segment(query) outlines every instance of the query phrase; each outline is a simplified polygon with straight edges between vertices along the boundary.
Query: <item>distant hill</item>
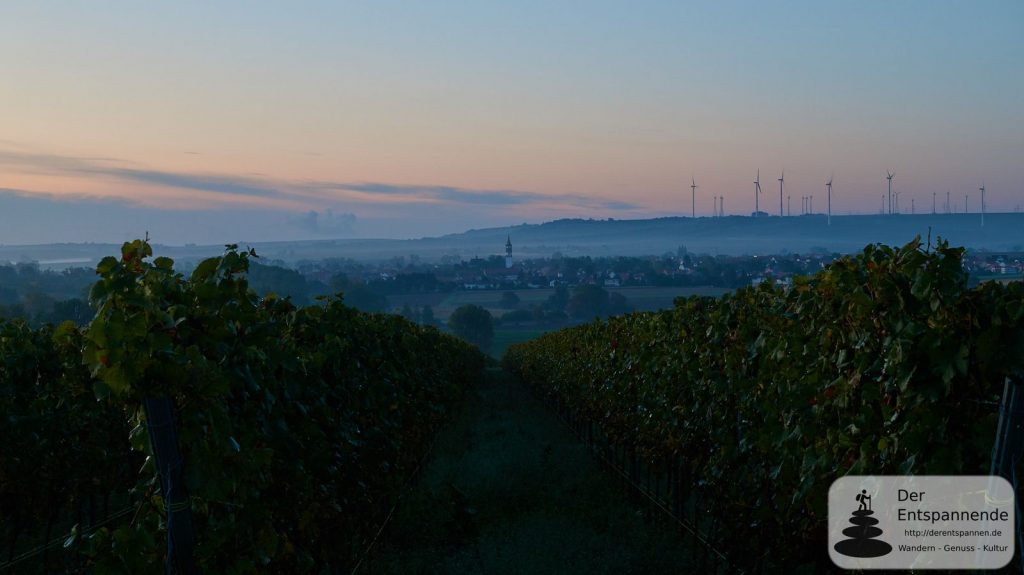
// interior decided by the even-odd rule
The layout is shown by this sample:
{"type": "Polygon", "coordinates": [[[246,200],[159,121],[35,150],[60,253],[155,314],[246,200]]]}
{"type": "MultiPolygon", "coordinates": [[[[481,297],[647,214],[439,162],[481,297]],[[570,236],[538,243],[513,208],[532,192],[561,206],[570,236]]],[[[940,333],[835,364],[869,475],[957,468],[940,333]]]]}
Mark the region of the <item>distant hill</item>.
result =
{"type": "MultiPolygon", "coordinates": [[[[415,254],[426,260],[436,260],[448,254],[465,258],[503,254],[506,237],[511,237],[515,257],[548,256],[555,252],[573,256],[654,255],[675,251],[682,244],[692,253],[740,255],[820,251],[846,253],[858,251],[870,243],[904,244],[916,235],[947,238],[952,244],[989,251],[1022,251],[1024,247],[1024,213],[987,214],[982,228],[980,214],[929,215],[875,215],[833,216],[830,227],[824,214],[787,217],[670,217],[641,220],[599,220],[565,219],[545,223],[473,230],[439,237],[404,240],[345,239],[310,241],[237,243],[255,248],[263,258],[292,262],[330,258],[350,258],[358,260],[382,260],[415,254]]],[[[53,244],[30,246],[0,246],[0,261],[38,261],[48,267],[92,266],[103,256],[117,253],[119,246],[113,244],[53,244]]],[[[156,253],[187,262],[221,253],[223,246],[154,246],[156,253]]]]}
{"type": "Polygon", "coordinates": [[[556,249],[568,254],[615,255],[659,254],[684,244],[691,252],[732,255],[819,251],[847,253],[860,250],[870,243],[904,244],[916,235],[947,238],[952,244],[978,249],[1019,251],[1024,245],[1024,213],[986,214],[984,228],[979,214],[931,215],[875,215],[833,216],[829,226],[826,216],[819,214],[789,217],[768,217],[730,216],[722,218],[691,218],[677,217],[642,220],[559,220],[542,224],[470,231],[438,239],[458,240],[467,244],[487,244],[495,254],[508,234],[519,253],[549,254],[556,249]]]}

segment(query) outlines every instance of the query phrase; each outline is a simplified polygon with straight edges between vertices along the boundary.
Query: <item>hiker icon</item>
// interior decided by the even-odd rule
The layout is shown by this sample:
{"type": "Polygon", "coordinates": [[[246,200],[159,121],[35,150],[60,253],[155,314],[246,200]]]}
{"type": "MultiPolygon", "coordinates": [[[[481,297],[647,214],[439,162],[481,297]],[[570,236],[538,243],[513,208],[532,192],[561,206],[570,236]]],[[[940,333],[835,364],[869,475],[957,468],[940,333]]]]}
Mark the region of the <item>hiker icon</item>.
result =
{"type": "Polygon", "coordinates": [[[862,489],[861,493],[856,496],[856,499],[860,504],[858,511],[871,511],[871,496],[867,494],[866,490],[862,489]]]}

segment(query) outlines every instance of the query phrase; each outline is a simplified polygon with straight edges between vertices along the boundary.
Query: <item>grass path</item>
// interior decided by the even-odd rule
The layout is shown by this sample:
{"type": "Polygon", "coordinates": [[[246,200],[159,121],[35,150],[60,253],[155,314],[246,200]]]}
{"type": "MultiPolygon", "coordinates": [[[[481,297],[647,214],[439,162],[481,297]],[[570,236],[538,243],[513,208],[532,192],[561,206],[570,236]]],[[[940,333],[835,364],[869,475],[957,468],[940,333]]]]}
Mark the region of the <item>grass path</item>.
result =
{"type": "Polygon", "coordinates": [[[415,487],[403,501],[382,545],[358,573],[447,574],[656,574],[686,572],[688,552],[685,540],[660,521],[646,519],[640,508],[630,503],[619,486],[596,464],[585,447],[575,439],[547,409],[504,373],[493,370],[449,429],[439,439],[432,458],[415,487]]]}

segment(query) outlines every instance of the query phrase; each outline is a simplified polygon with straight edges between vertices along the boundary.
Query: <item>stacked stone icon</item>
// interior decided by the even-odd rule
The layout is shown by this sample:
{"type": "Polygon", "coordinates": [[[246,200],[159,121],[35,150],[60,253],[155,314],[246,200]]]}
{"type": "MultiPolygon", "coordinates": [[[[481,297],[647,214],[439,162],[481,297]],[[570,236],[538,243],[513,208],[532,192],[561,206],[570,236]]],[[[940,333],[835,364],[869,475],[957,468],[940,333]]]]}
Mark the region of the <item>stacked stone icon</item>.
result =
{"type": "Polygon", "coordinates": [[[882,534],[883,530],[875,526],[880,522],[875,518],[871,516],[875,513],[865,504],[870,498],[860,499],[865,495],[858,495],[858,501],[862,501],[861,508],[853,512],[849,522],[854,525],[841,531],[848,538],[835,544],[834,548],[837,552],[847,556],[861,558],[871,558],[884,556],[892,551],[891,545],[876,538],[882,534]]]}

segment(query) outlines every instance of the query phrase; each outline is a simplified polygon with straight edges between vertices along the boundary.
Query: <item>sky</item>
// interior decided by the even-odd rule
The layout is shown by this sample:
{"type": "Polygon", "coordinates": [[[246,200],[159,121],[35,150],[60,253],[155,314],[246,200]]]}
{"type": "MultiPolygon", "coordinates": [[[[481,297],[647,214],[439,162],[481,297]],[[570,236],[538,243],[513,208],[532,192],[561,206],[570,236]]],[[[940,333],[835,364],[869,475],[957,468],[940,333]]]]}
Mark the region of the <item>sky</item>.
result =
{"type": "Polygon", "coordinates": [[[987,211],[1016,211],[1024,201],[1024,33],[1024,2],[949,1],[841,2],[524,1],[518,2],[103,2],[44,0],[0,3],[0,244],[128,240],[145,234],[167,244],[335,238],[409,238],[569,217],[625,219],[691,214],[691,177],[696,183],[696,215],[709,215],[719,195],[728,214],[749,214],[755,206],[753,179],[760,169],[762,210],[778,213],[780,170],[795,211],[810,194],[817,212],[825,210],[825,180],[834,177],[833,214],[879,212],[889,169],[904,212],[930,210],[934,191],[941,205],[948,190],[957,209],[979,210],[978,186],[985,182],[987,211]]]}

